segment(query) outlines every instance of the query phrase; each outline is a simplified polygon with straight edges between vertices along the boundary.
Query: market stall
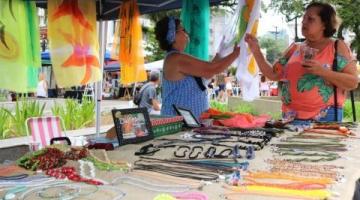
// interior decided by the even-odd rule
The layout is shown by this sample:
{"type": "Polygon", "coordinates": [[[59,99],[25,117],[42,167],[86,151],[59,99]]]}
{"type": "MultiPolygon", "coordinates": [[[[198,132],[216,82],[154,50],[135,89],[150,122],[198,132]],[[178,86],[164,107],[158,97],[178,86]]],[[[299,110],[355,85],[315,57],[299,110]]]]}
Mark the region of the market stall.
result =
{"type": "MultiPolygon", "coordinates": [[[[250,127],[246,129],[215,126],[186,129],[175,134],[168,134],[180,130],[170,126],[181,124],[182,118],[163,118],[147,121],[147,115],[131,109],[117,110],[114,113],[116,127],[120,127],[114,139],[101,140],[93,139],[88,148],[99,148],[101,149],[73,148],[57,145],[48,150],[36,151],[35,155],[22,157],[17,162],[22,168],[10,165],[0,167],[0,197],[7,199],[15,198],[22,199],[98,199],[174,199],[280,199],[352,199],[354,193],[356,180],[360,177],[359,162],[359,130],[354,123],[330,124],[314,124],[310,127],[286,127],[292,129],[297,128],[297,132],[287,129],[250,127]],[[121,146],[114,149],[113,141],[120,142],[121,146]],[[161,132],[159,126],[166,129],[161,132]],[[28,168],[27,172],[23,168],[28,168]]],[[[218,124],[222,120],[215,120],[218,124]]]]}

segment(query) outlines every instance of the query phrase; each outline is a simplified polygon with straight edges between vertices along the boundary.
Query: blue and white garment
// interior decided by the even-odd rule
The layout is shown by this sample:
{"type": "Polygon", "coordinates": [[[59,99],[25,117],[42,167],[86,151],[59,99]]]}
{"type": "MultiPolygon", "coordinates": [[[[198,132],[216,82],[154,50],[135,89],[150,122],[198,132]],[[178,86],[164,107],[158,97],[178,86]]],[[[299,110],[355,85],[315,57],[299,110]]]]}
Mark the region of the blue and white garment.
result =
{"type": "MultiPolygon", "coordinates": [[[[176,111],[174,110],[173,105],[186,109],[191,110],[195,117],[199,119],[202,112],[204,112],[209,108],[209,104],[207,95],[207,90],[202,91],[199,87],[193,76],[187,75],[183,79],[175,81],[167,80],[163,73],[162,88],[162,102],[161,115],[166,115],[173,116],[177,115],[176,111]]],[[[173,53],[175,53],[178,51],[172,51],[167,54],[167,56],[173,53]]]]}

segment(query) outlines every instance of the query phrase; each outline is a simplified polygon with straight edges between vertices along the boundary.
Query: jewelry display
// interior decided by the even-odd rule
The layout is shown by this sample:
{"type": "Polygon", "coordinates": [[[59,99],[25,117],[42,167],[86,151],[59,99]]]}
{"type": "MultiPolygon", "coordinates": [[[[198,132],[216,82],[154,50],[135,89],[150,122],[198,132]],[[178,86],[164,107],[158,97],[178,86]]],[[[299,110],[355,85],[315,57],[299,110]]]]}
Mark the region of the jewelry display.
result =
{"type": "Polygon", "coordinates": [[[143,179],[139,179],[134,177],[126,176],[122,176],[117,178],[116,178],[112,181],[111,185],[115,185],[124,183],[128,184],[148,190],[158,192],[163,192],[172,193],[183,192],[191,190],[191,187],[187,185],[163,185],[157,184],[150,182],[144,181],[143,179]]]}
{"type": "Polygon", "coordinates": [[[139,170],[134,170],[129,174],[141,177],[147,177],[150,179],[154,179],[158,180],[162,182],[167,182],[181,185],[181,184],[185,183],[191,187],[195,189],[200,189],[204,186],[204,182],[186,178],[183,178],[171,176],[164,174],[155,172],[139,170]]]}
{"type": "Polygon", "coordinates": [[[331,195],[329,191],[325,190],[303,190],[287,189],[279,188],[264,186],[259,186],[255,185],[251,186],[232,186],[224,185],[224,188],[235,192],[242,193],[244,192],[247,193],[249,192],[254,193],[266,195],[271,195],[291,197],[295,198],[312,199],[326,199],[330,197],[331,195]]]}

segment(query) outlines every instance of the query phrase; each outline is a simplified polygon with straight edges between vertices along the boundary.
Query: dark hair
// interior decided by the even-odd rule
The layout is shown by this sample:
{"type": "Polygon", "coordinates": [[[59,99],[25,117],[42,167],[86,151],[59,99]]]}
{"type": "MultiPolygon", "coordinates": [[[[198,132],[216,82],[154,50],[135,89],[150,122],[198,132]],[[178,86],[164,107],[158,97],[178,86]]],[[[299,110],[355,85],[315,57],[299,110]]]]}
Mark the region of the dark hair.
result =
{"type": "Polygon", "coordinates": [[[305,10],[307,10],[313,7],[315,7],[319,8],[319,12],[318,14],[321,19],[322,22],[324,23],[325,29],[323,33],[325,37],[332,37],[336,32],[337,28],[339,24],[339,20],[336,13],[335,9],[329,4],[327,3],[317,2],[313,2],[308,5],[305,10]]]}
{"type": "Polygon", "coordinates": [[[151,71],[149,77],[150,81],[154,82],[159,80],[159,77],[160,75],[158,71],[151,71]]]}
{"type": "MultiPolygon", "coordinates": [[[[167,38],[168,28],[169,21],[169,17],[164,17],[156,23],[155,31],[155,35],[161,49],[166,51],[170,51],[172,47],[172,44],[169,44],[169,43],[166,38],[167,38]]],[[[180,20],[176,18],[175,21],[176,27],[176,31],[180,23],[180,20]]]]}
{"type": "Polygon", "coordinates": [[[261,82],[265,82],[266,80],[266,78],[263,74],[261,77],[261,82]]]}

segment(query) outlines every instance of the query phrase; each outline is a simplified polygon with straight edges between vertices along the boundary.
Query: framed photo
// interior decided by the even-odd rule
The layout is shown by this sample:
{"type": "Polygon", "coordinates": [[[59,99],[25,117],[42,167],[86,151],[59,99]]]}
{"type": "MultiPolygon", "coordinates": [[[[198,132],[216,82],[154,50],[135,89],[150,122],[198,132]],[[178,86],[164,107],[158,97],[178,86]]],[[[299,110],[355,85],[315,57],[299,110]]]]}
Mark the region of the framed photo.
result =
{"type": "Polygon", "coordinates": [[[153,134],[149,116],[146,108],[132,108],[128,109],[113,109],[112,114],[115,126],[117,137],[119,141],[119,145],[130,144],[138,143],[147,141],[153,138],[153,134]]]}
{"type": "Polygon", "coordinates": [[[190,110],[179,107],[178,107],[175,105],[173,105],[173,106],[175,110],[178,114],[178,115],[183,116],[185,125],[188,127],[193,128],[201,127],[201,125],[190,110]]]}

